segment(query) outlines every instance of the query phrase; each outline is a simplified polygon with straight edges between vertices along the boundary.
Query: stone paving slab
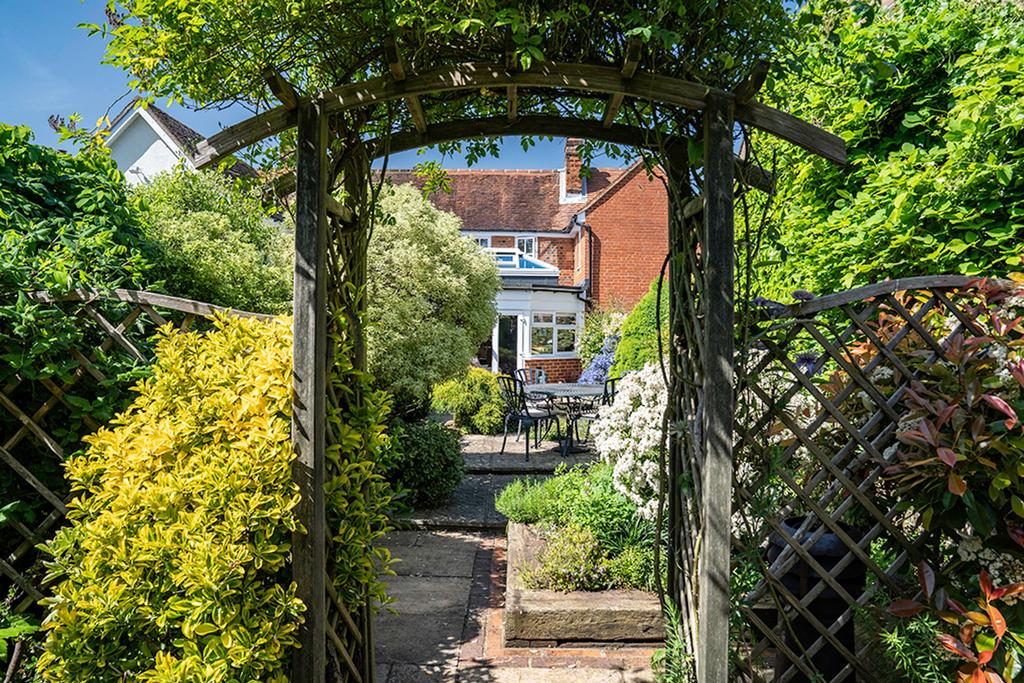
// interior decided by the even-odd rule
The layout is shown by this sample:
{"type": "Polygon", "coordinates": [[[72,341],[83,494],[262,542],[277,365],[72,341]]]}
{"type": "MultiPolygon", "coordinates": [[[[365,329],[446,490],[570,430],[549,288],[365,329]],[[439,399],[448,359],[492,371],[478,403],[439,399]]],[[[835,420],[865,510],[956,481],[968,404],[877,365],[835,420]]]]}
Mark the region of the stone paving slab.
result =
{"type": "Polygon", "coordinates": [[[472,581],[469,577],[415,576],[393,576],[386,579],[388,594],[394,598],[393,608],[402,614],[411,615],[432,615],[458,609],[464,615],[466,610],[466,603],[472,581]]]}
{"type": "Polygon", "coordinates": [[[396,556],[417,557],[409,562],[424,573],[389,577],[389,593],[395,596],[398,613],[382,612],[376,619],[378,668],[375,683],[600,683],[652,683],[649,668],[650,649],[622,648],[507,648],[502,644],[501,619],[504,600],[505,542],[502,537],[484,533],[401,531],[390,533],[385,544],[396,556]],[[470,573],[453,567],[464,560],[471,569],[470,573]],[[470,559],[467,547],[475,548],[470,559]]]}
{"type": "Polygon", "coordinates": [[[387,545],[396,561],[392,568],[400,576],[457,577],[471,578],[473,574],[473,564],[479,545],[479,538],[473,534],[463,532],[414,530],[389,533],[387,545]]]}

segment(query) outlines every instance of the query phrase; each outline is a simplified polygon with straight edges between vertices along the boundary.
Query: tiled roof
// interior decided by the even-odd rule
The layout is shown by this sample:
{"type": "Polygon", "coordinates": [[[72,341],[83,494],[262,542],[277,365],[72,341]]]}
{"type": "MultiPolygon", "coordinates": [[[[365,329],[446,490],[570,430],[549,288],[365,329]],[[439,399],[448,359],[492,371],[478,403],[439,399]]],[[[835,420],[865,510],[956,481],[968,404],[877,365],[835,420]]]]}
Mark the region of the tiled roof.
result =
{"type": "MultiPolygon", "coordinates": [[[[462,219],[464,229],[493,232],[509,231],[522,232],[545,232],[568,231],[572,217],[605,191],[628,169],[614,168],[594,168],[587,184],[586,202],[560,203],[560,174],[558,170],[447,170],[451,183],[451,193],[433,192],[430,199],[438,208],[454,213],[462,219]]],[[[388,170],[388,178],[395,184],[410,184],[422,188],[424,181],[411,170],[388,170]]]]}

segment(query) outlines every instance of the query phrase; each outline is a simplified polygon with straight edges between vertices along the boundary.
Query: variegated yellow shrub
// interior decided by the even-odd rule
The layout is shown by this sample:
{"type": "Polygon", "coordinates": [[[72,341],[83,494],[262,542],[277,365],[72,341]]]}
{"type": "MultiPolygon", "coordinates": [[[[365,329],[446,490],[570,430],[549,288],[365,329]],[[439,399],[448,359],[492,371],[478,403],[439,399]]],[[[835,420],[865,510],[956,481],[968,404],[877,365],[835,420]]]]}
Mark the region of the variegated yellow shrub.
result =
{"type": "Polygon", "coordinates": [[[67,475],[77,495],[70,506],[69,523],[49,545],[51,578],[56,581],[48,606],[46,650],[38,664],[47,681],[66,683],[114,681],[217,682],[283,681],[303,609],[286,568],[296,517],[297,488],[291,479],[290,414],[291,331],[288,319],[267,322],[222,317],[210,332],[179,334],[164,330],[158,344],[153,375],[138,386],[138,397],[126,412],[89,438],[86,453],[67,462],[67,475]]]}

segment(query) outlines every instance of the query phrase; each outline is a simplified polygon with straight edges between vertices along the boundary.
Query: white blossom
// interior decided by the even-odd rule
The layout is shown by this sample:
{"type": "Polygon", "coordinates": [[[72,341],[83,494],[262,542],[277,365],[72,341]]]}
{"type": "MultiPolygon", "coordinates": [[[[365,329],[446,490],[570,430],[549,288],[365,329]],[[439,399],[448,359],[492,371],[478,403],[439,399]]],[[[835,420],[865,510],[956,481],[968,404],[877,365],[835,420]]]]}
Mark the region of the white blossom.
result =
{"type": "Polygon", "coordinates": [[[660,473],[659,453],[662,437],[662,422],[667,403],[667,390],[659,366],[649,363],[644,369],[625,375],[618,385],[615,398],[611,405],[602,407],[592,430],[595,445],[602,459],[612,465],[615,488],[637,506],[639,515],[650,520],[656,515],[660,473]]]}

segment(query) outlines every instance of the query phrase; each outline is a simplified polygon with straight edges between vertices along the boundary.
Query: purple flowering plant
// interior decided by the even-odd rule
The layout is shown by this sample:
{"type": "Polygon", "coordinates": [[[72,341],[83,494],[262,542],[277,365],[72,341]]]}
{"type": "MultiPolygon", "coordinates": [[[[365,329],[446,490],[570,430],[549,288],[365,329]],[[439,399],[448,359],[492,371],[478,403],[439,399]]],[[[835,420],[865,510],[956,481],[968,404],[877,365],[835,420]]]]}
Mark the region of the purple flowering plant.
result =
{"type": "Polygon", "coordinates": [[[609,371],[613,364],[616,349],[619,342],[619,335],[609,335],[606,336],[600,352],[594,357],[589,365],[581,374],[578,381],[584,384],[603,384],[608,377],[609,371]]]}

